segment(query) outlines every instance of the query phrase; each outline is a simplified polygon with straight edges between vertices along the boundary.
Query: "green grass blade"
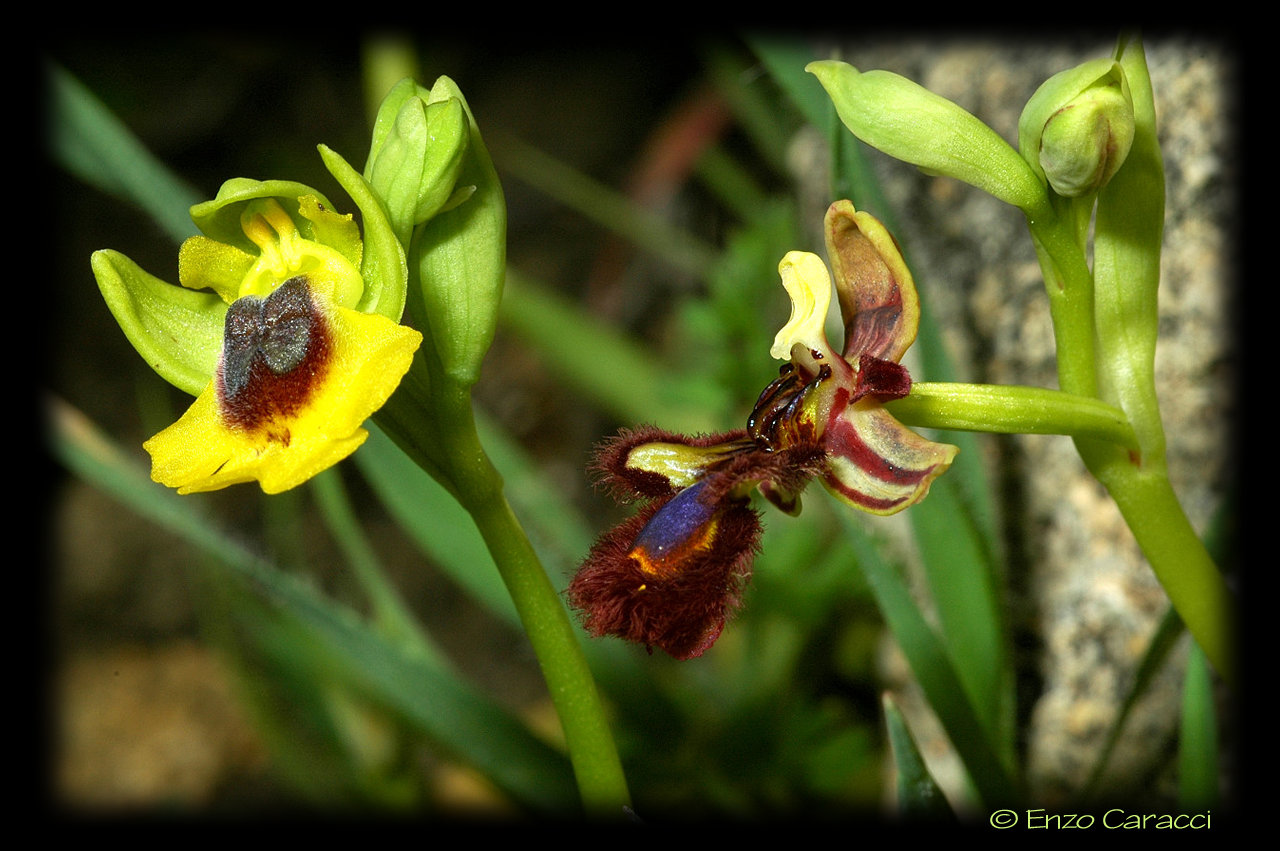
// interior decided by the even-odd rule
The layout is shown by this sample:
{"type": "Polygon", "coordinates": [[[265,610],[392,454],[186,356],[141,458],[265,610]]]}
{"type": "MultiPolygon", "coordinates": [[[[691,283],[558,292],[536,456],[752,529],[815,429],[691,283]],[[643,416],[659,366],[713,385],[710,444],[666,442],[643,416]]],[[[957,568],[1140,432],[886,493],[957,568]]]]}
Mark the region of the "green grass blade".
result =
{"type": "Polygon", "coordinates": [[[48,68],[48,143],[54,160],[84,181],[106,192],[136,205],[149,215],[177,242],[197,232],[188,212],[190,207],[204,199],[194,188],[178,178],[146,150],[136,138],[87,88],[61,67],[51,64],[48,68]]]}
{"type": "MultiPolygon", "coordinates": [[[[424,554],[477,602],[511,624],[518,625],[515,609],[474,523],[449,492],[413,463],[387,435],[375,427],[353,460],[393,518],[424,554]]],[[[595,533],[567,501],[547,492],[545,479],[539,475],[521,449],[496,426],[478,416],[478,425],[484,445],[503,477],[505,493],[525,525],[530,538],[558,588],[566,584],[570,572],[591,546],[595,533]]]]}
{"type": "Polygon", "coordinates": [[[882,701],[891,750],[897,774],[896,783],[897,805],[900,813],[913,819],[954,820],[954,813],[923,759],[905,719],[891,697],[885,695],[882,701]]]}
{"type": "Polygon", "coordinates": [[[407,652],[418,654],[434,664],[442,666],[447,663],[441,650],[420,627],[387,577],[380,559],[360,525],[338,469],[329,469],[311,480],[309,484],[327,528],[342,552],[361,587],[369,599],[373,624],[392,641],[404,647],[407,652]]]}
{"type": "Polygon", "coordinates": [[[502,171],[559,201],[610,231],[623,237],[678,270],[702,277],[715,262],[716,250],[698,241],[687,231],[636,204],[624,195],[594,180],[551,156],[511,136],[495,134],[490,145],[495,161],[502,171]]]}
{"type": "Polygon", "coordinates": [[[653,355],[567,301],[510,269],[499,316],[507,330],[535,349],[542,360],[564,381],[623,422],[635,424],[649,422],[669,430],[692,433],[722,429],[707,411],[719,409],[717,388],[683,381],[653,355]]]}
{"type": "Polygon", "coordinates": [[[481,439],[492,461],[503,477],[505,492],[546,568],[558,588],[567,584],[570,571],[576,568],[592,544],[597,533],[567,499],[548,489],[548,477],[537,469],[525,450],[496,424],[477,414],[477,424],[481,439]]]}
{"type": "Polygon", "coordinates": [[[999,588],[990,556],[990,546],[971,520],[958,492],[958,482],[936,481],[928,497],[910,510],[910,519],[948,653],[983,723],[1006,763],[1013,765],[1015,740],[1013,674],[1007,643],[999,588]]]}
{"type": "Polygon", "coordinates": [[[1143,695],[1156,674],[1167,659],[1176,642],[1185,632],[1184,625],[1174,609],[1170,606],[1156,628],[1142,656],[1132,682],[1119,709],[1085,787],[1084,799],[1096,798],[1108,763],[1131,712],[1143,695]]]}
{"type": "Polygon", "coordinates": [[[197,510],[199,503],[152,484],[137,465],[74,410],[56,401],[49,408],[51,450],[69,469],[136,512],[172,532],[218,562],[225,580],[237,583],[309,629],[329,675],[379,705],[385,706],[452,756],[474,767],[519,803],[537,810],[560,814],[575,811],[579,800],[570,765],[564,755],[531,734],[523,724],[454,675],[387,641],[351,611],[320,595],[312,586],[279,571],[213,527],[197,510]]]}
{"type": "Polygon", "coordinates": [[[519,621],[512,600],[470,515],[444,487],[410,460],[392,440],[374,426],[367,440],[354,457],[355,463],[397,523],[425,554],[475,600],[508,623],[518,627],[519,621]]]}
{"type": "Polygon", "coordinates": [[[1210,810],[1218,801],[1218,750],[1217,723],[1211,670],[1203,651],[1193,643],[1188,658],[1182,708],[1183,712],[1179,748],[1179,803],[1186,812],[1210,810]]]}
{"type": "Polygon", "coordinates": [[[1017,787],[1012,770],[991,738],[991,732],[976,709],[946,648],[924,618],[902,578],[855,525],[852,518],[846,518],[848,537],[885,621],[909,663],[916,678],[964,764],[982,801],[990,807],[1017,800],[1017,787]]]}

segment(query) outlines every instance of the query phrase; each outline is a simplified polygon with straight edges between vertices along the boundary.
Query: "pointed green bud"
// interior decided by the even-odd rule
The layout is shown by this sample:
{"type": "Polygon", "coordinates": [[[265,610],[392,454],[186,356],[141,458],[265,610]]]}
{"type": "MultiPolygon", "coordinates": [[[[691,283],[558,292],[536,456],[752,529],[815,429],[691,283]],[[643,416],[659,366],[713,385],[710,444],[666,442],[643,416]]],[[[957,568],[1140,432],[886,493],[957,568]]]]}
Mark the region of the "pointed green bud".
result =
{"type": "Polygon", "coordinates": [[[1019,147],[1024,158],[1058,195],[1071,198],[1090,196],[1106,185],[1122,165],[1132,146],[1135,130],[1132,98],[1121,65],[1110,59],[1098,59],[1056,74],[1044,83],[1027,103],[1019,122],[1019,147]]]}
{"type": "Polygon", "coordinates": [[[426,90],[408,78],[396,85],[384,100],[376,119],[370,154],[364,176],[384,201],[394,228],[403,245],[409,245],[414,227],[426,221],[446,206],[452,196],[469,140],[469,123],[461,102],[456,98],[426,90]]]}
{"type": "Polygon", "coordinates": [[[469,138],[458,174],[455,196],[466,198],[462,203],[451,202],[415,230],[411,263],[416,264],[421,296],[422,315],[413,317],[418,327],[428,328],[443,371],[453,380],[466,387],[477,381],[481,362],[493,339],[505,279],[506,209],[501,185],[476,123],[460,90],[451,79],[441,76],[431,90],[429,104],[451,100],[461,105],[466,116],[469,138]]]}
{"type": "Polygon", "coordinates": [[[928,172],[960,179],[1024,210],[1035,209],[1046,200],[1040,181],[1020,155],[986,124],[956,104],[899,75],[881,70],[861,72],[846,63],[830,60],[811,62],[805,69],[817,77],[829,95],[842,121],[857,138],[893,157],[915,165],[928,172]]]}

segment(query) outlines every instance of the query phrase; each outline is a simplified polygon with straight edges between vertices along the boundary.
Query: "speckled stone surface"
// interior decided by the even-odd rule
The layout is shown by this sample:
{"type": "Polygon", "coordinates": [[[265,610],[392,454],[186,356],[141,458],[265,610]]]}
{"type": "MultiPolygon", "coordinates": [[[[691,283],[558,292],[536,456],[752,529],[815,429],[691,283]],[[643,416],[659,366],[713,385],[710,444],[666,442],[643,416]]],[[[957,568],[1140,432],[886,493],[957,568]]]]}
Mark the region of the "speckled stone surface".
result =
{"type": "MultiPolygon", "coordinates": [[[[990,467],[1002,508],[1014,634],[1026,653],[1021,663],[1027,778],[1033,797],[1049,805],[1077,793],[1084,786],[1147,643],[1168,602],[1105,490],[1085,471],[1069,439],[1052,436],[1021,436],[990,441],[990,467]]],[[[1235,84],[1230,46],[1183,36],[1147,39],[1146,50],[1155,93],[1166,174],[1166,218],[1156,370],[1172,483],[1196,529],[1203,530],[1230,482],[1237,365],[1232,317],[1235,274],[1231,242],[1237,211],[1235,84]]],[[[942,322],[962,380],[1056,387],[1054,343],[1042,280],[1020,212],[964,184],[932,176],[875,154],[926,307],[942,322]]],[[[841,57],[862,70],[882,68],[902,74],[957,102],[1013,143],[1022,106],[1042,81],[1056,72],[1112,51],[1107,41],[910,40],[893,43],[881,39],[840,43],[841,57]]],[[[1152,778],[1151,789],[1167,782],[1167,760],[1176,732],[1185,645],[1180,648],[1135,712],[1109,764],[1115,776],[1152,778]]],[[[950,773],[940,758],[939,774],[950,773]]]]}

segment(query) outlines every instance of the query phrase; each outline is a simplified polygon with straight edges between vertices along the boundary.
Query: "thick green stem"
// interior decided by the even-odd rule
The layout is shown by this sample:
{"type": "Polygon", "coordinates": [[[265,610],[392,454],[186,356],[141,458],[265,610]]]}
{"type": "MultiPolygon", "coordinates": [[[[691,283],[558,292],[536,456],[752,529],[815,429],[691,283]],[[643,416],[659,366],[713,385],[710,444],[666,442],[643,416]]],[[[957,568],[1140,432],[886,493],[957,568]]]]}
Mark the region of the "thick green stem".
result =
{"type": "Polygon", "coordinates": [[[1217,566],[1191,525],[1163,468],[1148,470],[1126,460],[1118,459],[1092,471],[1105,486],[1116,503],[1172,604],[1207,658],[1227,683],[1234,683],[1233,603],[1231,594],[1217,566]]]}
{"type": "Polygon", "coordinates": [[[1082,211],[1094,203],[1082,199],[1027,212],[1027,220],[1044,275],[1053,318],[1059,364],[1059,386],[1066,392],[1108,400],[1120,406],[1137,442],[1121,452],[1114,443],[1100,442],[1092,435],[1072,432],[1084,464],[1108,489],[1175,608],[1211,662],[1225,678],[1231,679],[1231,598],[1221,574],[1190,525],[1170,485],[1164,461],[1164,439],[1154,385],[1154,356],[1158,323],[1156,299],[1164,212],[1163,173],[1156,131],[1154,104],[1140,42],[1119,51],[1133,97],[1136,136],[1127,160],[1098,198],[1094,242],[1094,268],[1090,271],[1081,232],[1082,211]]]}
{"type": "Polygon", "coordinates": [[[908,397],[887,403],[886,407],[905,424],[918,427],[1001,433],[1062,434],[1072,436],[1088,468],[1110,492],[1176,610],[1214,667],[1228,682],[1232,680],[1231,596],[1220,572],[1192,527],[1172,489],[1162,463],[1142,459],[1133,427],[1121,409],[1097,399],[1041,388],[1013,386],[917,382],[908,397]]]}
{"type": "Polygon", "coordinates": [[[448,412],[439,419],[448,425],[444,441],[451,449],[449,472],[461,502],[473,518],[499,570],[536,655],[561,723],[586,815],[611,819],[623,816],[631,804],[626,781],[598,691],[567,612],[529,540],[504,495],[502,479],[482,447],[476,430],[470,395],[466,388],[454,387],[436,395],[437,409],[448,412]]]}

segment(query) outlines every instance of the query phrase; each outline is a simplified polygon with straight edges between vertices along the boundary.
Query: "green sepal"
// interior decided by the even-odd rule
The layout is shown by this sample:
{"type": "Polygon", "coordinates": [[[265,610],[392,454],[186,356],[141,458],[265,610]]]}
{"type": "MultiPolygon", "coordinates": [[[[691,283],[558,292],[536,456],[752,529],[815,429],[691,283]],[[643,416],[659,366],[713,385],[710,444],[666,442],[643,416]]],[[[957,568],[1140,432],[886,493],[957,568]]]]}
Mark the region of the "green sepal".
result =
{"type": "Polygon", "coordinates": [[[862,72],[842,61],[822,60],[809,63],[805,69],[816,76],[829,95],[842,122],[863,142],[893,157],[912,164],[928,172],[959,179],[1023,210],[1041,209],[1047,197],[1039,179],[1017,152],[986,124],[956,104],[899,75],[881,70],[862,72]]]}
{"type": "Polygon", "coordinates": [[[456,84],[447,77],[439,77],[431,92],[431,100],[456,99],[467,113],[470,137],[457,181],[458,192],[475,187],[465,201],[445,208],[415,230],[411,262],[415,263],[425,318],[444,373],[463,386],[471,386],[478,378],[480,365],[493,340],[505,278],[506,208],[500,182],[471,111],[456,84]]]}
{"type": "Polygon", "coordinates": [[[404,249],[395,232],[382,201],[366,180],[343,158],[322,144],[318,149],[328,170],[361,210],[363,229],[363,254],[358,264],[366,287],[356,307],[360,312],[380,314],[398,323],[401,319],[406,305],[408,270],[404,249]]]}
{"type": "Polygon", "coordinates": [[[215,293],[189,289],[171,284],[149,274],[124,255],[114,250],[98,250],[91,257],[92,269],[106,303],[130,342],[151,367],[166,380],[192,395],[199,395],[209,383],[214,373],[221,348],[227,304],[215,293]]]}
{"type": "Polygon", "coordinates": [[[408,80],[397,85],[379,110],[370,157],[365,167],[365,177],[385,202],[392,224],[404,245],[410,243],[413,227],[430,219],[450,200],[469,140],[469,121],[460,101],[452,97],[432,101],[433,94],[408,80]],[[388,114],[396,103],[400,105],[393,121],[388,121],[388,114]],[[413,96],[405,98],[406,83],[413,85],[413,96]]]}
{"type": "Polygon", "coordinates": [[[1019,152],[1039,178],[1065,197],[1090,196],[1111,179],[1128,154],[1134,135],[1133,105],[1123,69],[1114,59],[1104,58],[1089,61],[1054,75],[1044,82],[1027,102],[1019,119],[1019,152]]]}

